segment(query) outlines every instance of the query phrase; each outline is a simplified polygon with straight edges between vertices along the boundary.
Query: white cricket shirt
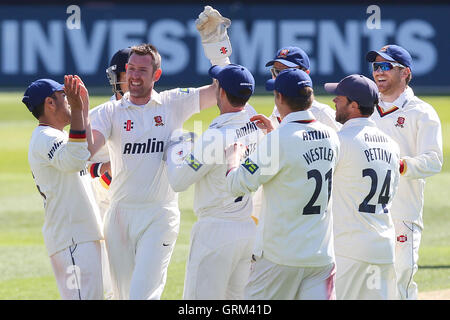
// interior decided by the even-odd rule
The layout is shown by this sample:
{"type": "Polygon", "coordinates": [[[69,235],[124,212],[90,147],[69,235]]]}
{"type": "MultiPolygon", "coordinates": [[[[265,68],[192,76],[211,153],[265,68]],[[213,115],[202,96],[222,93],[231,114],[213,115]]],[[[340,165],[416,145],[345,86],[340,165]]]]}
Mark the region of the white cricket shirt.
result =
{"type": "Polygon", "coordinates": [[[33,131],[29,146],[28,159],[37,187],[44,201],[45,215],[44,224],[42,229],[44,240],[49,256],[74,244],[90,241],[103,239],[100,227],[101,223],[97,207],[94,200],[90,183],[90,178],[86,169],[86,163],[90,155],[85,138],[82,142],[70,141],[67,133],[48,126],[39,126],[33,131]]]}
{"type": "Polygon", "coordinates": [[[381,94],[380,103],[371,117],[379,128],[399,144],[400,156],[406,163],[406,171],[401,175],[397,195],[394,199],[392,206],[392,214],[394,219],[403,220],[413,222],[423,228],[423,213],[425,178],[433,175],[441,171],[443,161],[442,132],[440,119],[432,106],[416,97],[409,86],[393,103],[384,102],[381,94]]]}
{"type": "MultiPolygon", "coordinates": [[[[317,121],[329,126],[335,130],[336,132],[339,131],[342,125],[335,120],[335,110],[326,104],[320,103],[314,99],[309,111],[313,114],[317,121]]],[[[279,112],[277,106],[275,105],[272,113],[270,117],[271,121],[275,128],[278,127],[281,120],[279,112]]]]}
{"type": "Polygon", "coordinates": [[[248,149],[249,154],[255,150],[256,144],[264,135],[260,129],[250,119],[250,112],[244,109],[243,111],[223,114],[213,120],[209,127],[195,143],[191,153],[181,162],[173,161],[173,153],[169,147],[168,160],[169,181],[174,190],[180,192],[186,190],[190,185],[195,183],[194,212],[200,218],[211,217],[235,220],[246,220],[252,215],[252,196],[250,192],[240,196],[234,196],[227,191],[226,178],[227,166],[225,162],[224,149],[229,145],[235,142],[242,142],[248,149]]]}
{"type": "Polygon", "coordinates": [[[150,204],[177,206],[177,196],[170,186],[167,177],[167,164],[162,159],[164,151],[174,130],[181,129],[184,121],[200,110],[199,101],[199,90],[194,88],[178,88],[159,93],[153,90],[150,101],[146,105],[140,106],[132,104],[129,100],[129,92],[125,93],[122,99],[105,103],[98,111],[98,117],[92,121],[92,129],[102,133],[108,146],[111,161],[112,179],[110,186],[110,192],[111,202],[130,207],[143,206],[150,204]]]}
{"type": "Polygon", "coordinates": [[[262,211],[260,221],[257,227],[257,238],[255,242],[255,255],[264,257],[278,264],[301,267],[324,266],[334,262],[331,204],[329,200],[331,196],[333,174],[339,152],[339,141],[335,130],[315,120],[311,111],[301,111],[288,114],[280,124],[279,128],[266,135],[257,145],[256,151],[237,168],[230,171],[227,177],[228,190],[236,197],[255,190],[262,184],[263,190],[262,211]]]}
{"type": "Polygon", "coordinates": [[[392,203],[397,191],[399,176],[399,147],[391,138],[376,127],[375,122],[367,118],[355,118],[347,121],[338,133],[341,150],[333,180],[333,212],[335,244],[335,254],[348,257],[370,263],[384,264],[394,262],[395,241],[395,233],[390,210],[392,203]]]}

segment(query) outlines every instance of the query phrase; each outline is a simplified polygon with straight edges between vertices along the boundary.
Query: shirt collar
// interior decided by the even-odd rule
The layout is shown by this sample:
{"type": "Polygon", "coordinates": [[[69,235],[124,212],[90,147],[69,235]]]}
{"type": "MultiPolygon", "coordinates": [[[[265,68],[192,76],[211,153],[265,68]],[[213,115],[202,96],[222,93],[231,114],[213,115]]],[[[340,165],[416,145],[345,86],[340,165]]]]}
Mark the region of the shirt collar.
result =
{"type": "Polygon", "coordinates": [[[158,92],[153,89],[152,90],[151,97],[148,103],[144,105],[136,105],[132,103],[129,99],[130,93],[126,92],[120,101],[120,106],[124,108],[133,107],[139,107],[137,108],[146,107],[150,107],[163,104],[162,103],[161,95],[158,92]]]}
{"type": "Polygon", "coordinates": [[[229,125],[235,123],[241,123],[244,121],[248,122],[250,121],[250,117],[247,111],[244,108],[244,110],[236,112],[231,112],[219,115],[219,116],[214,119],[209,127],[210,128],[219,128],[225,125],[229,125]]]}
{"type": "Polygon", "coordinates": [[[375,127],[376,125],[375,123],[372,119],[364,117],[359,117],[357,118],[353,118],[345,122],[342,127],[341,130],[345,128],[359,126],[357,127],[364,126],[370,126],[375,127]]]}
{"type": "Polygon", "coordinates": [[[414,93],[411,87],[407,86],[406,88],[395,101],[391,102],[386,102],[382,100],[383,98],[381,93],[380,96],[379,106],[383,108],[383,110],[389,109],[393,107],[403,108],[407,103],[414,95],[414,93]]]}
{"type": "Polygon", "coordinates": [[[311,111],[309,110],[304,110],[306,111],[302,111],[292,112],[290,113],[284,117],[280,124],[280,127],[285,125],[287,123],[294,121],[315,120],[315,118],[311,111]]]}

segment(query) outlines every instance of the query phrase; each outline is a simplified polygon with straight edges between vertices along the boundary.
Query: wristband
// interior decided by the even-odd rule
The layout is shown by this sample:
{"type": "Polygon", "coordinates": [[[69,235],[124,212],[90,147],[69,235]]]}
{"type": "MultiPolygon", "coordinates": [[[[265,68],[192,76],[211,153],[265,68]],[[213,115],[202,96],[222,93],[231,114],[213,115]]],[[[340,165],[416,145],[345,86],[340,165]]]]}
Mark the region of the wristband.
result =
{"type": "Polygon", "coordinates": [[[401,175],[405,174],[406,172],[407,166],[406,161],[405,161],[401,159],[400,160],[400,166],[399,170],[401,175]]]}
{"type": "Polygon", "coordinates": [[[93,163],[89,165],[89,171],[92,178],[101,177],[100,170],[102,163],[93,163]]]}
{"type": "Polygon", "coordinates": [[[101,184],[105,189],[109,189],[110,184],[112,180],[112,178],[107,171],[99,178],[101,184]]]}
{"type": "Polygon", "coordinates": [[[69,141],[72,142],[86,142],[87,138],[86,131],[84,130],[70,130],[69,133],[69,141]]]}

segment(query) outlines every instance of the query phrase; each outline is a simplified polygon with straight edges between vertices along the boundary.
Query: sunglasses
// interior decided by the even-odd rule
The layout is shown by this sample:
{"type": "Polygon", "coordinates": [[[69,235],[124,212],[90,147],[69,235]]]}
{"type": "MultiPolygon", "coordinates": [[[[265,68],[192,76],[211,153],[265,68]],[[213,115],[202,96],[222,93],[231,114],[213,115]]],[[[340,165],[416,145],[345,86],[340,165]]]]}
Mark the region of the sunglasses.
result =
{"type": "Polygon", "coordinates": [[[406,67],[398,63],[393,62],[389,62],[383,61],[385,62],[373,62],[372,65],[373,71],[375,72],[381,68],[381,71],[387,71],[391,70],[395,67],[405,68],[406,67]]]}

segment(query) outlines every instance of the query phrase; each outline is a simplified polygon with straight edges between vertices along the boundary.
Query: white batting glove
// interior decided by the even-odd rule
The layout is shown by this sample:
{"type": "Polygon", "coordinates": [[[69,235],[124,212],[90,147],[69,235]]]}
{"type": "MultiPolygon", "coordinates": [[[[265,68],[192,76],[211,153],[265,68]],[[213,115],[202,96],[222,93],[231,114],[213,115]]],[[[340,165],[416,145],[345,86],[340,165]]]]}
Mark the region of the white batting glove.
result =
{"type": "Polygon", "coordinates": [[[231,24],[231,20],[222,16],[220,12],[210,6],[205,6],[204,11],[200,13],[198,18],[196,20],[196,27],[200,34],[206,57],[210,60],[212,65],[224,66],[230,63],[229,57],[232,52],[231,44],[227,33],[227,29],[231,24]]]}

